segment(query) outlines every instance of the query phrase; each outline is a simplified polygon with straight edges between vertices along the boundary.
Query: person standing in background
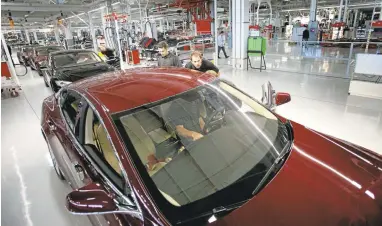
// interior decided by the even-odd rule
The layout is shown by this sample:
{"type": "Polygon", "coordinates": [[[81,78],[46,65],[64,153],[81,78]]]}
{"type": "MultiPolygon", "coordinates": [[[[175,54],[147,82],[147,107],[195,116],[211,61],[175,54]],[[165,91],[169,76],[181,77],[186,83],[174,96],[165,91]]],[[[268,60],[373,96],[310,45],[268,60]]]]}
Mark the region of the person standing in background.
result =
{"type": "Polygon", "coordinates": [[[225,49],[225,40],[224,31],[221,31],[217,39],[218,49],[218,58],[220,58],[220,52],[222,49],[225,56],[225,58],[227,58],[230,56],[227,56],[225,49]]]}
{"type": "Polygon", "coordinates": [[[307,27],[306,28],[303,32],[302,36],[303,46],[305,45],[306,49],[307,47],[307,43],[306,43],[309,39],[309,31],[307,27]]]}

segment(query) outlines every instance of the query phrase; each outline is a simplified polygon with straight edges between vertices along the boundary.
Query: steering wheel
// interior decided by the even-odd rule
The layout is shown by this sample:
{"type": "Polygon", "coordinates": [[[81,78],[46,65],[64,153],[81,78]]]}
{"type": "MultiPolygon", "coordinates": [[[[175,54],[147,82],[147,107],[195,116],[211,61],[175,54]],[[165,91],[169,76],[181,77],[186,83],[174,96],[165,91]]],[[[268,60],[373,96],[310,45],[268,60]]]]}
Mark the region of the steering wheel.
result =
{"type": "Polygon", "coordinates": [[[210,132],[215,128],[223,123],[224,116],[226,111],[224,106],[221,106],[221,107],[217,109],[209,116],[205,122],[205,125],[203,129],[203,133],[206,134],[210,132]],[[220,115],[218,114],[221,113],[220,115]]]}

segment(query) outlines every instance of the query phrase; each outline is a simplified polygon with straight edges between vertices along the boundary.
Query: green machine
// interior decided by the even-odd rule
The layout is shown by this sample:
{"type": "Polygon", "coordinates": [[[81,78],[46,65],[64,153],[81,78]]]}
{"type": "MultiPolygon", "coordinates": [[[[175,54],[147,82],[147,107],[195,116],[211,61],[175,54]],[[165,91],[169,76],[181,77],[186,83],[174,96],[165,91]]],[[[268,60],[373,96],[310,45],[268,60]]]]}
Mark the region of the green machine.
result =
{"type": "Polygon", "coordinates": [[[266,70],[265,56],[266,50],[266,39],[262,37],[253,37],[249,36],[247,42],[247,71],[248,69],[248,65],[253,69],[260,69],[260,73],[262,70],[266,70]],[[257,57],[259,56],[261,57],[260,62],[260,66],[259,68],[253,67],[252,66],[251,62],[250,57],[257,57]]]}

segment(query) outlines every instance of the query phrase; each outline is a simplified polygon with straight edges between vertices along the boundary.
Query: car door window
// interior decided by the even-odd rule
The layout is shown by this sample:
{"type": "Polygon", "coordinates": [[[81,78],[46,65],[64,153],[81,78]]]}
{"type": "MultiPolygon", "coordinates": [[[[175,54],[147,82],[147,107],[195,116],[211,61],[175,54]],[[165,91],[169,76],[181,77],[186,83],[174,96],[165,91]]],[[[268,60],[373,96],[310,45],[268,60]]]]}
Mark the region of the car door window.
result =
{"type": "Polygon", "coordinates": [[[61,109],[64,116],[65,120],[69,127],[73,132],[75,132],[75,128],[76,122],[78,119],[79,114],[81,106],[81,96],[74,92],[67,90],[65,90],[61,92],[61,96],[62,100],[61,109]]]}
{"type": "Polygon", "coordinates": [[[85,121],[84,136],[84,144],[92,145],[96,147],[98,155],[100,155],[107,165],[117,176],[121,177],[121,172],[122,172],[119,161],[116,155],[116,153],[110,140],[107,132],[103,123],[99,119],[90,106],[86,111],[85,121]]]}

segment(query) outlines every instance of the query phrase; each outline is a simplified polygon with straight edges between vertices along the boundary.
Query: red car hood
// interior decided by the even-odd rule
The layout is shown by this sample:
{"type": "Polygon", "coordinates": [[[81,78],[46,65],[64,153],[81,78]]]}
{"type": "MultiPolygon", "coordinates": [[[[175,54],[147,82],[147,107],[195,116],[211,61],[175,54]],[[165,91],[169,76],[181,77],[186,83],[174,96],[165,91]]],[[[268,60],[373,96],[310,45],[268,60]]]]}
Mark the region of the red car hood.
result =
{"type": "Polygon", "coordinates": [[[282,168],[272,181],[252,199],[244,205],[214,223],[214,225],[267,225],[316,226],[369,225],[382,226],[382,157],[362,148],[308,129],[296,123],[292,123],[295,139],[291,154],[282,168]]]}

